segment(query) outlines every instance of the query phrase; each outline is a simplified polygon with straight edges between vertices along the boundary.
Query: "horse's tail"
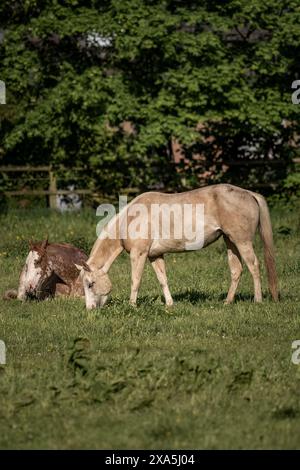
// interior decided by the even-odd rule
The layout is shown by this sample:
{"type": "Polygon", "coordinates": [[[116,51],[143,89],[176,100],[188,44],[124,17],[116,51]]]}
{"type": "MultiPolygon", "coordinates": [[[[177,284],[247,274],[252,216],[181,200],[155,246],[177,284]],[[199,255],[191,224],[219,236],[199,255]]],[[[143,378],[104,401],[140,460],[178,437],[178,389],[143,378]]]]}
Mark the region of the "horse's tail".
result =
{"type": "Polygon", "coordinates": [[[274,301],[278,301],[278,284],[275,260],[273,238],[272,226],[268,207],[267,203],[264,197],[256,193],[251,193],[256,200],[259,206],[259,217],[260,235],[263,243],[264,249],[264,255],[267,272],[269,288],[274,301]]]}
{"type": "Polygon", "coordinates": [[[10,289],[6,291],[5,292],[3,295],[3,299],[6,300],[16,299],[17,297],[17,290],[13,289],[10,289]]]}

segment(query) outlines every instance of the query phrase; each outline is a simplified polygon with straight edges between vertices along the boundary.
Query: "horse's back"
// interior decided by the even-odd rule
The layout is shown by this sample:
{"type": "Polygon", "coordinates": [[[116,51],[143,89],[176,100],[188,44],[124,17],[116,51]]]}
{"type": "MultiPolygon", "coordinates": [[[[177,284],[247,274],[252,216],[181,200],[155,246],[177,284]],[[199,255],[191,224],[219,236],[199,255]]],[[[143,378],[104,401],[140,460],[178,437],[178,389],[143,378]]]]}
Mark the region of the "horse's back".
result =
{"type": "Polygon", "coordinates": [[[144,204],[148,206],[152,204],[163,204],[170,205],[177,204],[181,205],[188,204],[204,204],[204,213],[218,217],[220,216],[222,220],[229,215],[239,214],[243,217],[248,215],[253,218],[258,214],[258,205],[255,199],[255,194],[245,189],[229,184],[216,184],[188,191],[176,193],[148,192],[142,194],[135,198],[127,207],[137,204],[144,204]]]}
{"type": "Polygon", "coordinates": [[[182,206],[186,204],[194,205],[199,204],[203,204],[205,225],[211,226],[213,230],[220,231],[229,236],[237,237],[245,239],[253,237],[259,222],[259,206],[255,198],[256,194],[242,188],[229,184],[217,184],[179,193],[146,192],[142,194],[132,201],[130,205],[139,204],[144,204],[149,207],[153,204],[178,205],[182,206]]]}
{"type": "Polygon", "coordinates": [[[152,191],[143,193],[136,197],[129,205],[138,204],[145,204],[160,203],[173,204],[177,203],[181,204],[201,202],[208,202],[211,197],[215,198],[217,197],[229,199],[233,202],[236,200],[247,199],[251,194],[248,190],[229,184],[215,184],[187,191],[175,193],[167,193],[152,191]]]}
{"type": "Polygon", "coordinates": [[[48,245],[47,250],[48,255],[58,255],[63,256],[66,260],[70,259],[70,263],[71,261],[73,262],[86,261],[88,258],[87,254],[82,250],[78,248],[73,245],[65,243],[52,243],[48,245]]]}

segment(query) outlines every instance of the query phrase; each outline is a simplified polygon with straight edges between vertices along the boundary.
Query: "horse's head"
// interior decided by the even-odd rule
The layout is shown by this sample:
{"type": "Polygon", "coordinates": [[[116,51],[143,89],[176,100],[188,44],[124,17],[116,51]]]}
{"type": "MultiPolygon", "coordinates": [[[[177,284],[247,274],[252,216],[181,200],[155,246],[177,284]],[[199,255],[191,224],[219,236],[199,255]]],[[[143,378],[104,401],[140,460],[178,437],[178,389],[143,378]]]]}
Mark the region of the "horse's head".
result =
{"type": "Polygon", "coordinates": [[[80,272],[80,276],[82,280],[85,294],[86,309],[91,309],[104,306],[112,289],[112,285],[107,272],[100,268],[101,269],[91,266],[86,263],[80,265],[75,265],[80,272]]]}
{"type": "Polygon", "coordinates": [[[47,258],[47,253],[48,239],[46,239],[42,242],[38,243],[34,243],[30,242],[29,246],[30,250],[25,263],[23,281],[26,297],[37,298],[39,299],[41,296],[41,288],[47,279],[51,276],[52,272],[51,266],[49,264],[47,258]]]}

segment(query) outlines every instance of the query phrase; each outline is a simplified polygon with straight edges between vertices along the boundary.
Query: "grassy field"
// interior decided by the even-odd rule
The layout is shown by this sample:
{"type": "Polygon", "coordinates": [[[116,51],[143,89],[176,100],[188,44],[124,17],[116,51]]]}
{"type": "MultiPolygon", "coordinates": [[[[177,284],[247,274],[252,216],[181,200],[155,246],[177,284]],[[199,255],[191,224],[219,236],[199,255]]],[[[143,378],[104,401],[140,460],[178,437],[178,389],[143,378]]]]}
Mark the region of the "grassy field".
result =
{"type": "MultiPolygon", "coordinates": [[[[176,255],[166,257],[170,288],[176,304],[171,310],[164,307],[159,286],[149,265],[145,271],[137,310],[129,306],[129,257],[120,256],[111,268],[111,277],[114,287],[109,304],[102,310],[87,313],[83,301],[60,299],[43,302],[0,301],[0,339],[5,341],[7,349],[7,365],[0,367],[0,448],[111,449],[162,448],[242,449],[247,448],[300,448],[300,367],[291,363],[291,342],[300,338],[300,266],[299,209],[272,211],[282,301],[276,305],[268,298],[265,273],[263,269],[264,302],[260,306],[252,303],[252,283],[248,272],[244,270],[236,303],[230,306],[222,305],[230,282],[225,246],[221,240],[201,252],[176,255]]],[[[0,217],[0,291],[17,286],[19,273],[24,262],[28,238],[40,239],[49,232],[50,241],[68,241],[89,250],[95,238],[96,217],[92,211],[63,215],[46,211],[15,211],[0,217]]],[[[257,253],[262,261],[261,242],[256,240],[257,253]]]]}

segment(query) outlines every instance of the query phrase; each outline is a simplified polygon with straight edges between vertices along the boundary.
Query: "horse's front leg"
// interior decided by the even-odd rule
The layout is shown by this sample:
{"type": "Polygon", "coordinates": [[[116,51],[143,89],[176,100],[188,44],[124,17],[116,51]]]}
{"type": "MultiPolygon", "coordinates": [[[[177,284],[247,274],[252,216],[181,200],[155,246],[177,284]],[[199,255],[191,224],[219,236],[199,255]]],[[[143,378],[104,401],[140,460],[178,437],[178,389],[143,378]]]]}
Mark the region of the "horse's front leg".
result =
{"type": "Polygon", "coordinates": [[[26,292],[26,266],[23,267],[20,277],[17,295],[18,300],[26,300],[27,295],[26,292]]]}
{"type": "Polygon", "coordinates": [[[130,253],[131,265],[131,290],[130,301],[131,305],[136,306],[137,297],[139,288],[144,267],[147,257],[148,253],[137,248],[133,248],[130,253]]]}
{"type": "Polygon", "coordinates": [[[173,300],[171,294],[169,290],[167,277],[166,273],[165,262],[163,256],[159,256],[161,257],[154,258],[150,258],[150,261],[155,272],[158,280],[162,288],[166,303],[167,306],[172,306],[173,304],[173,300]]]}

